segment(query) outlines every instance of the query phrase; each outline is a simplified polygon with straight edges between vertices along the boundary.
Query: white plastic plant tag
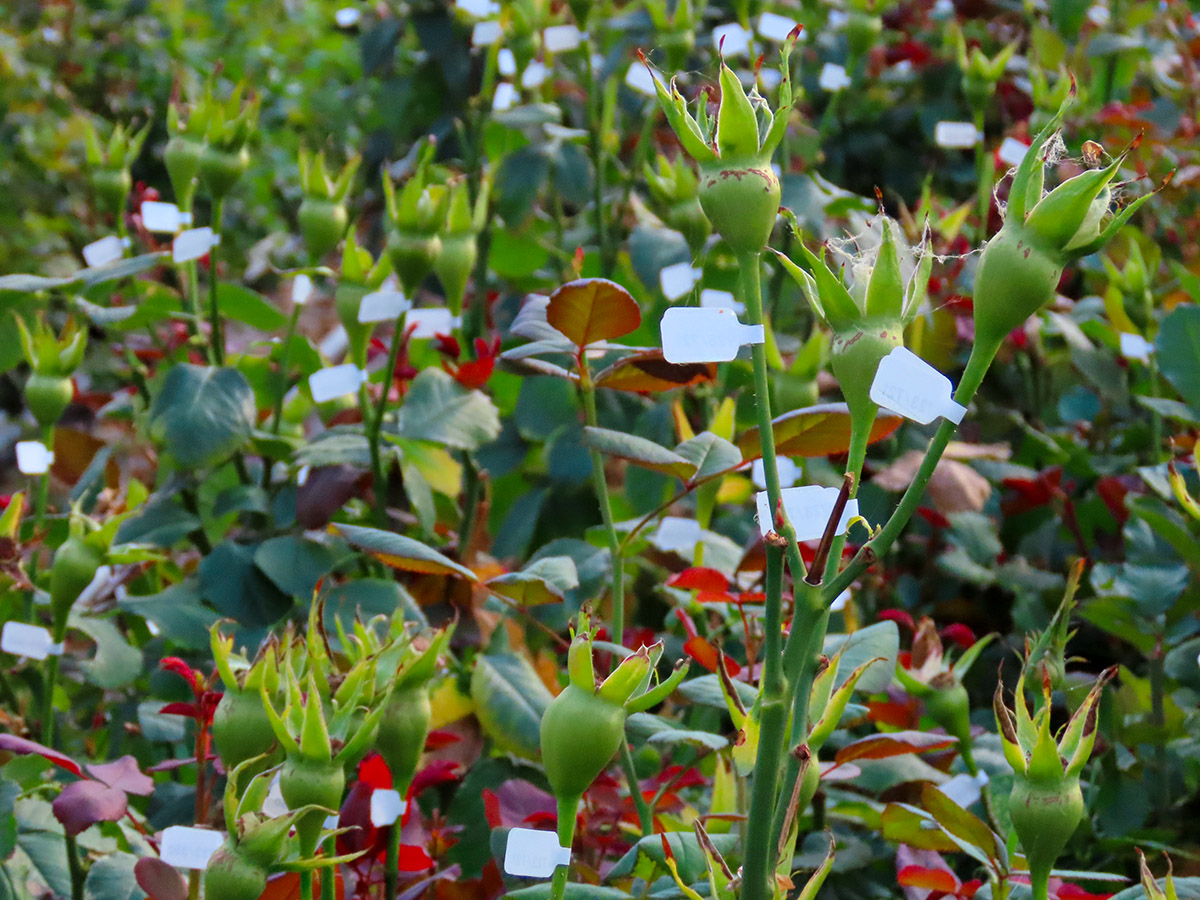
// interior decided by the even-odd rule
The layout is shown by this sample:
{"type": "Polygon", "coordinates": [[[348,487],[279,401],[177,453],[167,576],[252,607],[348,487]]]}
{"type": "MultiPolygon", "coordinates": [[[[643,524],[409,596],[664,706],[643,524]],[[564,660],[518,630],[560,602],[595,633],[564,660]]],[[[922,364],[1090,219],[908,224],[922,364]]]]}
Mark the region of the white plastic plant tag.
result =
{"type": "Polygon", "coordinates": [[[338,828],[339,822],[339,816],[336,814],[332,814],[323,819],[323,827],[327,830],[333,830],[338,828]]]}
{"type": "Polygon", "coordinates": [[[263,802],[262,813],[270,817],[276,817],[284,815],[290,810],[282,796],[280,784],[280,775],[278,771],[272,778],[267,796],[263,802]]]}
{"type": "Polygon", "coordinates": [[[361,300],[357,318],[359,323],[370,323],[395,320],[402,313],[410,309],[411,305],[402,292],[397,291],[381,290],[364,295],[361,300]]]}
{"type": "Polygon", "coordinates": [[[830,605],[830,612],[839,612],[844,610],[851,597],[851,592],[848,587],[838,595],[830,605]]]}
{"type": "Polygon", "coordinates": [[[53,643],[51,634],[46,628],[8,620],[4,625],[0,637],[0,649],[14,655],[37,660],[42,660],[51,655],[61,655],[63,649],[62,644],[53,643]]]}
{"type": "MultiPolygon", "coordinates": [[[[801,542],[817,540],[822,537],[840,492],[839,488],[809,485],[782,489],[781,498],[787,518],[795,531],[797,540],[801,542]]],[[[775,525],[767,491],[756,493],[756,506],[760,530],[764,537],[774,529],[775,525]]],[[[845,533],[851,519],[858,515],[858,500],[848,500],[835,534],[845,533]]]]}
{"type": "Polygon", "coordinates": [[[583,43],[583,33],[573,24],[547,27],[543,33],[543,47],[547,53],[559,53],[566,52],[576,49],[583,43]]]}
{"type": "Polygon", "coordinates": [[[1106,7],[1100,4],[1096,4],[1089,8],[1087,12],[1087,17],[1090,22],[1095,25],[1102,28],[1106,26],[1110,19],[1110,12],[1106,7]]]}
{"type": "Polygon", "coordinates": [[[498,71],[501,76],[506,77],[511,77],[517,74],[517,68],[515,56],[511,50],[507,48],[503,48],[498,51],[497,61],[498,71]]]}
{"type": "Polygon", "coordinates": [[[521,85],[526,89],[533,89],[538,87],[544,83],[548,73],[547,67],[542,62],[534,61],[527,66],[521,77],[521,85]]]}
{"type": "Polygon", "coordinates": [[[1150,354],[1154,351],[1154,347],[1140,335],[1132,333],[1121,333],[1119,337],[1121,355],[1127,359],[1135,360],[1145,363],[1149,361],[1150,354]]]}
{"type": "Polygon", "coordinates": [[[688,294],[703,275],[703,269],[693,268],[689,262],[681,262],[663,268],[660,273],[660,286],[665,297],[670,301],[674,301],[688,294]]]}
{"type": "Polygon", "coordinates": [[[870,390],[870,399],[881,406],[920,424],[928,424],[940,416],[956,424],[962,421],[967,409],[952,399],[952,385],[949,379],[915,354],[903,347],[897,347],[880,362],[870,390]]]}
{"type": "Polygon", "coordinates": [[[212,229],[208,226],[180,232],[173,241],[172,250],[172,258],[175,263],[180,263],[201,258],[219,243],[219,236],[215,235],[212,229]]]}
{"type": "Polygon", "coordinates": [[[843,66],[832,63],[825,63],[819,75],[819,86],[824,90],[831,92],[839,91],[850,86],[851,80],[843,66]]]}
{"type": "Polygon", "coordinates": [[[648,67],[640,62],[635,62],[629,67],[625,79],[626,85],[638,92],[651,97],[656,97],[656,90],[654,77],[648,67]]]}
{"type": "Polygon", "coordinates": [[[472,46],[481,47],[489,46],[497,42],[502,37],[502,25],[496,21],[477,22],[473,27],[471,40],[472,46]]]}
{"type": "Polygon", "coordinates": [[[125,251],[130,245],[130,239],[111,235],[88,244],[82,248],[82,256],[89,267],[94,267],[115,261],[123,257],[125,251]]]}
{"type": "Polygon", "coordinates": [[[505,873],[519,877],[550,878],[559,865],[570,865],[571,849],[560,846],[555,832],[520,828],[514,828],[509,831],[505,850],[504,865],[505,873]]]}
{"type": "MultiPolygon", "coordinates": [[[[781,487],[789,487],[793,485],[799,475],[799,469],[793,461],[785,457],[777,457],[776,466],[781,487]]],[[[758,458],[752,463],[752,480],[756,487],[765,490],[767,486],[765,476],[765,469],[762,459],[758,458]]]]}
{"type": "Polygon", "coordinates": [[[758,81],[767,89],[772,90],[779,86],[783,77],[781,72],[775,68],[763,67],[758,71],[757,76],[758,81]]]}
{"type": "Polygon", "coordinates": [[[299,274],[294,278],[292,286],[292,302],[298,306],[302,306],[306,304],[311,296],[314,288],[311,278],[306,274],[299,274]]]}
{"type": "Polygon", "coordinates": [[[780,42],[786,41],[791,32],[795,29],[798,23],[790,18],[775,13],[763,12],[759,19],[757,27],[758,34],[765,39],[780,42]]]}
{"type": "Polygon", "coordinates": [[[451,334],[453,329],[461,325],[461,316],[453,316],[448,308],[411,309],[407,315],[406,323],[410,326],[415,322],[417,326],[412,335],[413,339],[431,339],[438,334],[451,334]]]}
{"type": "Polygon", "coordinates": [[[701,291],[699,300],[701,308],[724,308],[732,310],[739,315],[745,312],[745,304],[736,300],[732,292],[716,289],[706,288],[701,291]]]}
{"type": "Polygon", "coordinates": [[[180,868],[200,870],[206,867],[211,857],[222,845],[225,837],[222,832],[204,828],[185,826],[170,826],[163,831],[160,852],[161,859],[170,865],[180,868]]]}
{"type": "Polygon", "coordinates": [[[366,373],[351,362],[315,371],[308,380],[314,403],[321,403],[356,392],[366,378],[366,373]]]}
{"type": "Polygon", "coordinates": [[[1006,137],[998,149],[998,158],[1004,163],[1010,166],[1015,166],[1020,164],[1029,149],[1028,145],[1017,139],[1012,137],[1006,137]]]}
{"type": "Polygon", "coordinates": [[[940,147],[947,149],[965,149],[973,147],[983,136],[972,122],[939,121],[935,127],[935,143],[940,147]]]}
{"type": "Polygon", "coordinates": [[[318,349],[325,358],[333,359],[341,356],[349,346],[349,336],[344,326],[340,322],[319,341],[318,349]]]}
{"type": "Polygon", "coordinates": [[[720,308],[676,307],[665,311],[660,324],[664,360],[674,364],[730,361],[735,358],[742,345],[765,342],[765,333],[763,325],[746,325],[739,322],[737,316],[732,310],[720,308]]]}
{"type": "Polygon", "coordinates": [[[24,475],[42,475],[48,472],[54,461],[54,453],[39,441],[23,441],[17,443],[15,448],[18,470],[24,475]]]}
{"type": "Polygon", "coordinates": [[[966,809],[979,801],[982,795],[982,787],[987,784],[988,780],[986,773],[980,772],[976,777],[966,773],[956,775],[941,785],[939,789],[962,808],[966,809]]]}
{"type": "Polygon", "coordinates": [[[750,33],[736,23],[728,23],[714,28],[712,34],[713,47],[726,57],[748,56],[750,50],[750,33]]]}
{"type": "Polygon", "coordinates": [[[192,213],[181,212],[174,203],[156,201],[145,201],[141,204],[140,211],[143,227],[153,233],[173,233],[185,226],[190,226],[193,221],[192,213]]]}
{"type": "Polygon", "coordinates": [[[486,18],[500,14],[500,4],[494,0],[457,0],[456,4],[459,9],[476,18],[486,18]]]}
{"type": "Polygon", "coordinates": [[[676,552],[682,555],[691,555],[701,538],[701,529],[699,524],[696,520],[680,517],[667,516],[661,520],[652,541],[659,549],[668,552],[676,552]]]}
{"type": "Polygon", "coordinates": [[[377,789],[371,793],[370,810],[371,824],[376,827],[392,826],[406,810],[406,803],[397,790],[383,789],[377,789]]]}
{"type": "Polygon", "coordinates": [[[511,108],[515,104],[518,95],[515,86],[509,82],[500,82],[496,86],[493,102],[493,111],[505,111],[511,108]]]}
{"type": "Polygon", "coordinates": [[[348,28],[352,27],[358,23],[361,17],[361,13],[358,9],[351,7],[346,7],[336,11],[335,16],[335,21],[338,26],[342,28],[348,28]]]}

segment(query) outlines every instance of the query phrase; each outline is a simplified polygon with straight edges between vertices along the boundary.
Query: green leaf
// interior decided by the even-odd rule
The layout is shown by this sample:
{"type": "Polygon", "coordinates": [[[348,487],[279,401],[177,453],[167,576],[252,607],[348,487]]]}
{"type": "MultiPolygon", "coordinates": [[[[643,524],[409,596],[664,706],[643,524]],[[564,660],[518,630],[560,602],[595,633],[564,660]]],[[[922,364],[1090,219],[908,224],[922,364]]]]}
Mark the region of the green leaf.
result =
{"type": "Polygon", "coordinates": [[[200,562],[197,571],[200,589],[203,595],[217,610],[241,624],[252,627],[264,627],[272,625],[289,612],[293,604],[292,597],[279,590],[266,574],[255,565],[255,547],[241,545],[231,541],[225,541],[213,548],[212,552],[200,562]]]}
{"type": "MultiPolygon", "coordinates": [[[[662,846],[662,835],[654,834],[642,838],[616,864],[609,874],[609,878],[623,878],[631,875],[649,881],[668,873],[662,846]]],[[[689,884],[707,878],[707,859],[695,833],[690,831],[664,832],[674,857],[681,880],[689,884]]],[[[728,860],[738,845],[738,836],[733,834],[711,834],[710,839],[718,852],[728,860]]]]}
{"type": "Polygon", "coordinates": [[[70,625],[87,634],[96,644],[95,654],[91,660],[83,664],[88,682],[107,690],[115,690],[131,684],[142,672],[144,660],[142,652],[128,643],[112,619],[80,615],[73,611],[70,620],[70,625]]]}
{"type": "Polygon", "coordinates": [[[486,584],[492,591],[515,601],[522,606],[535,606],[562,601],[567,592],[579,587],[579,579],[574,560],[568,556],[550,556],[532,562],[519,571],[504,574],[488,580],[486,584]]]}
{"type": "Polygon", "coordinates": [[[168,373],[150,405],[149,422],[151,437],[185,469],[203,468],[220,462],[245,445],[250,436],[256,414],[253,392],[244,376],[236,369],[177,364],[168,373]]]}
{"type": "MultiPolygon", "coordinates": [[[[680,693],[694,703],[723,710],[728,709],[717,674],[706,674],[683,682],[678,689],[680,693]]],[[[733,681],[734,686],[745,707],[749,709],[755,703],[757,692],[754,687],[741,681],[733,681]]]]}
{"type": "Polygon", "coordinates": [[[289,319],[263,295],[249,288],[239,284],[223,282],[217,285],[217,297],[219,309],[224,317],[231,318],[249,325],[259,331],[269,332],[281,329],[289,319]]]}
{"type": "Polygon", "coordinates": [[[498,412],[490,399],[480,391],[464,389],[447,373],[440,369],[431,368],[423,371],[413,380],[404,403],[398,411],[393,431],[401,437],[432,442],[459,450],[474,450],[497,437],[501,426],[498,412]]]}
{"type": "Polygon", "coordinates": [[[254,563],[283,593],[303,599],[310,597],[318,581],[332,569],[337,560],[335,553],[329,547],[301,537],[290,535],[272,538],[262,543],[254,553],[254,563]]]}
{"type": "Polygon", "coordinates": [[[642,437],[608,429],[588,426],[583,429],[583,444],[604,454],[626,460],[636,465],[679,478],[686,481],[692,477],[696,468],[695,464],[685,457],[642,437]]]}
{"type": "Polygon", "coordinates": [[[168,498],[147,503],[138,514],[122,522],[114,538],[114,544],[148,544],[167,548],[202,526],[199,519],[168,498]]]}
{"type": "MultiPolygon", "coordinates": [[[[1200,877],[1174,877],[1174,884],[1176,889],[1178,900],[1200,900],[1200,877]]],[[[1142,885],[1136,885],[1113,895],[1109,900],[1146,900],[1147,896],[1142,885]]],[[[1157,883],[1161,889],[1165,889],[1165,879],[1159,879],[1157,883]]]]}
{"type": "Polygon", "coordinates": [[[0,860],[5,860],[12,856],[16,846],[17,836],[17,825],[14,813],[14,804],[21,791],[20,784],[0,777],[0,860]]]}
{"type": "Polygon", "coordinates": [[[335,586],[325,594],[325,626],[330,635],[336,634],[335,620],[340,620],[346,630],[350,631],[355,617],[359,616],[365,621],[380,615],[390,617],[398,609],[403,609],[405,619],[423,625],[428,624],[422,611],[410,594],[398,582],[376,578],[359,578],[335,586]]]}
{"type": "Polygon", "coordinates": [[[1000,852],[997,837],[983,821],[957,804],[933,785],[925,785],[921,792],[921,801],[926,810],[930,812],[938,823],[947,833],[980,849],[991,859],[998,859],[1000,852]]]}
{"type": "Polygon", "coordinates": [[[1194,409],[1200,409],[1200,306],[1190,305],[1179,306],[1162,321],[1155,343],[1156,354],[1160,371],[1180,394],[1185,402],[1194,409]]]}
{"type": "Polygon", "coordinates": [[[402,535],[377,529],[338,523],[334,528],[345,537],[350,544],[366,551],[388,565],[402,570],[434,574],[454,574],[472,581],[478,581],[477,577],[472,571],[420,542],[402,535]]]}
{"type": "Polygon", "coordinates": [[[675,449],[675,453],[685,458],[695,466],[696,472],[689,478],[693,483],[733,468],[742,463],[742,455],[738,448],[730,442],[709,431],[705,431],[688,440],[681,442],[675,449]]]}
{"type": "Polygon", "coordinates": [[[193,649],[204,649],[209,647],[209,629],[221,616],[203,604],[195,579],[187,579],[156,594],[141,596],[125,595],[118,600],[118,607],[155,624],[166,639],[181,646],[193,649]]]}
{"type": "Polygon", "coordinates": [[[119,852],[100,857],[89,869],[84,885],[84,900],[143,900],[147,895],[137,883],[134,872],[134,867],[138,858],[129,853],[119,852]]]}
{"type": "Polygon", "coordinates": [[[672,728],[656,732],[648,738],[648,743],[665,744],[688,744],[704,747],[713,751],[720,751],[729,745],[729,741],[725,737],[710,732],[695,730],[684,730],[672,728]]]}
{"type": "Polygon", "coordinates": [[[154,267],[163,259],[169,255],[165,252],[159,252],[122,259],[100,266],[80,270],[68,277],[47,277],[28,274],[12,274],[0,277],[0,292],[7,291],[27,293],[78,285],[88,287],[128,277],[154,267]]]}
{"type": "MultiPolygon", "coordinates": [[[[818,457],[847,452],[850,438],[850,413],[845,403],[830,403],[795,410],[775,418],[772,423],[777,455],[786,456],[818,457]]],[[[868,442],[874,443],[892,434],[904,420],[900,416],[881,410],[876,417],[868,442]]],[[[751,461],[762,456],[758,427],[746,431],[736,441],[744,460],[751,461]]]]}
{"type": "Polygon", "coordinates": [[[548,323],[581,348],[594,342],[620,337],[637,329],[641,323],[641,313],[637,303],[625,289],[614,282],[600,278],[587,278],[570,282],[560,287],[551,294],[546,313],[548,323]]]}
{"type": "MultiPolygon", "coordinates": [[[[617,888],[568,881],[563,892],[564,900],[631,900],[633,896],[617,888]]],[[[504,895],[505,900],[550,900],[552,887],[550,882],[544,882],[539,884],[509,892],[504,895]]]]}
{"type": "Polygon", "coordinates": [[[295,451],[294,460],[299,465],[308,465],[314,468],[337,465],[347,465],[359,468],[368,468],[371,462],[370,444],[364,434],[360,425],[334,426],[318,435],[295,451]]]}
{"type": "Polygon", "coordinates": [[[510,653],[496,654],[482,654],[476,657],[470,692],[482,729],[500,749],[526,759],[537,759],[540,755],[540,726],[542,715],[553,698],[525,657],[510,653]]]}
{"type": "Polygon", "coordinates": [[[862,675],[856,686],[857,691],[868,694],[884,691],[892,681],[899,644],[898,628],[893,621],[883,621],[857,630],[849,636],[841,635],[826,636],[822,652],[831,658],[838,650],[842,651],[838,677],[835,687],[839,687],[861,665],[877,657],[882,658],[871,664],[862,675]]]}

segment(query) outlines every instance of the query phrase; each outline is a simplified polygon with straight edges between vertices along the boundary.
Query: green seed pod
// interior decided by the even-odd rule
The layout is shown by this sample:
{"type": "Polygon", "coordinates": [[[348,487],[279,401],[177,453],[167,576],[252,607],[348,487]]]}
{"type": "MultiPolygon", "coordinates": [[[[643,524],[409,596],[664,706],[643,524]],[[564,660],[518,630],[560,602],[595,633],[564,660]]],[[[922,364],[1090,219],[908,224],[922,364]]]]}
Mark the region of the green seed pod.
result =
{"type": "MultiPolygon", "coordinates": [[[[345,787],[345,776],[342,764],[337,762],[313,759],[296,754],[289,754],[280,769],[280,793],[290,808],[297,809],[306,806],[317,806],[334,811],[340,808],[345,787]]],[[[310,810],[297,819],[296,828],[302,854],[309,857],[315,851],[326,814],[321,810],[310,810]]]]}
{"type": "Polygon", "coordinates": [[[99,201],[105,209],[114,215],[119,215],[124,211],[132,186],[132,180],[129,169],[101,168],[94,170],[91,174],[91,183],[99,201]]]}
{"type": "Polygon", "coordinates": [[[1084,803],[1078,779],[1068,779],[1059,783],[1040,783],[1020,778],[1015,780],[1009,800],[1009,812],[1014,829],[1025,853],[1031,874],[1043,872],[1048,873],[1082,820],[1084,813],[1084,803]]]}
{"type": "Polygon", "coordinates": [[[349,224],[349,214],[345,204],[322,198],[306,197],[302,202],[298,212],[298,219],[302,238],[309,255],[314,259],[319,259],[335,249],[345,234],[349,224]]]}
{"type": "MultiPolygon", "coordinates": [[[[269,753],[277,742],[257,689],[247,690],[231,690],[227,688],[214,714],[211,730],[214,747],[219,756],[226,771],[230,771],[239,764],[253,757],[269,753]]],[[[270,759],[264,758],[260,771],[270,763],[270,759]]],[[[251,770],[247,775],[257,774],[251,770]]]]}
{"type": "Polygon", "coordinates": [[[71,401],[74,394],[73,380],[69,377],[59,377],[34,373],[26,382],[24,392],[27,407],[37,422],[45,429],[56,424],[71,401]]]}
{"type": "Polygon", "coordinates": [[[210,145],[205,148],[200,158],[198,176],[200,182],[214,199],[220,199],[228,195],[238,181],[247,171],[250,161],[249,151],[243,146],[238,148],[225,150],[210,145]]]}
{"type": "Polygon", "coordinates": [[[268,873],[265,869],[248,861],[227,841],[210,859],[204,871],[204,887],[206,900],[257,900],[267,888],[268,873]]]}
{"type": "Polygon", "coordinates": [[[122,125],[115,126],[106,145],[101,142],[94,125],[88,121],[84,133],[87,163],[90,170],[92,185],[102,206],[116,216],[120,216],[124,211],[132,184],[129,169],[140,153],[149,131],[149,123],[137,131],[128,130],[122,125]]]}
{"type": "Polygon", "coordinates": [[[971,737],[969,716],[970,710],[969,698],[965,687],[951,675],[943,673],[946,677],[934,679],[931,685],[933,691],[923,697],[925,709],[930,718],[948,733],[958,739],[962,748],[969,746],[971,737]]]}
{"type": "Polygon", "coordinates": [[[54,554],[50,575],[50,595],[55,639],[60,640],[72,607],[86,587],[91,583],[104,559],[103,554],[75,530],[59,547],[54,554]]]}
{"type": "Polygon", "coordinates": [[[204,149],[204,143],[186,134],[177,134],[169,140],[164,150],[164,161],[175,197],[181,209],[190,210],[196,182],[204,149]]]}
{"type": "Polygon", "coordinates": [[[386,252],[393,268],[406,294],[410,296],[416,293],[424,279],[429,275],[438,256],[442,243],[437,234],[426,235],[394,231],[387,237],[386,252]]]}
{"type": "Polygon", "coordinates": [[[571,683],[551,703],[543,715],[540,728],[542,759],[551,788],[556,797],[578,799],[615,756],[623,741],[626,712],[623,706],[613,704],[571,683]]]}
{"type": "Polygon", "coordinates": [[[700,165],[700,205],[711,226],[730,246],[735,252],[759,252],[769,240],[778,214],[781,196],[780,182],[768,163],[747,165],[725,164],[717,163],[700,165]]]}
{"type": "Polygon", "coordinates": [[[430,728],[432,710],[427,685],[395,691],[389,699],[379,725],[376,741],[376,747],[387,764],[397,790],[405,792],[415,776],[430,728]]]}

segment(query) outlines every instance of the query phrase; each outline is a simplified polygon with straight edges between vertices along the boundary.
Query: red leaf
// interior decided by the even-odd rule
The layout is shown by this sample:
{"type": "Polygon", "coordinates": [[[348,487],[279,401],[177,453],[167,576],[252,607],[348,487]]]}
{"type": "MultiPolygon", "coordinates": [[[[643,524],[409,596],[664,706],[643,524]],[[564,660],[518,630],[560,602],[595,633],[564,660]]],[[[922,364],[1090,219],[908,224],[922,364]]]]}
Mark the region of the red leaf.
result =
{"type": "Polygon", "coordinates": [[[881,759],[900,755],[945,749],[957,744],[957,739],[948,735],[931,734],[917,731],[904,731],[888,734],[875,735],[855,741],[841,748],[835,755],[835,761],[839,764],[858,759],[881,759]]]}
{"type": "Polygon", "coordinates": [[[419,872],[427,870],[433,867],[433,861],[429,854],[420,846],[401,845],[399,849],[398,862],[399,871],[406,872],[419,872]]]}
{"type": "Polygon", "coordinates": [[[82,771],[79,765],[67,756],[43,745],[30,740],[6,733],[0,735],[0,751],[7,751],[19,754],[37,754],[48,760],[49,762],[74,774],[82,776],[82,771]]]}
{"type": "Polygon", "coordinates": [[[112,762],[87,766],[87,773],[99,781],[111,787],[142,796],[149,796],[154,790],[154,780],[141,772],[134,757],[130,755],[126,755],[112,762]]]}
{"type": "Polygon", "coordinates": [[[105,821],[116,821],[123,817],[127,809],[127,798],[125,792],[97,781],[83,780],[68,784],[52,803],[52,811],[55,817],[63,825],[67,835],[77,835],[96,822],[105,821]]]}
{"type": "Polygon", "coordinates": [[[976,637],[971,628],[961,623],[953,623],[944,628],[941,632],[941,637],[954,642],[964,649],[970,648],[976,641],[976,637]]]}
{"type": "Polygon", "coordinates": [[[896,879],[900,885],[942,891],[952,894],[956,894],[960,883],[952,873],[945,870],[928,868],[914,865],[909,865],[901,869],[896,879]]]}
{"type": "Polygon", "coordinates": [[[902,625],[910,631],[915,631],[915,623],[911,614],[904,610],[898,609],[885,609],[878,613],[877,618],[882,621],[893,621],[898,625],[902,625]]]}
{"type": "Polygon", "coordinates": [[[420,770],[414,778],[410,794],[415,797],[430,787],[459,780],[465,773],[463,766],[456,762],[446,759],[440,759],[432,762],[420,770]]]}
{"type": "Polygon", "coordinates": [[[870,721],[877,722],[900,728],[912,728],[916,726],[919,720],[913,703],[908,704],[888,701],[872,701],[867,704],[870,721]]]}
{"type": "Polygon", "coordinates": [[[1067,883],[1063,883],[1057,890],[1056,895],[1060,900],[1107,900],[1114,895],[1112,893],[1094,894],[1077,885],[1067,883]]]}
{"type": "Polygon", "coordinates": [[[435,729],[429,733],[426,739],[425,748],[426,751],[434,751],[462,741],[462,736],[454,732],[447,729],[435,729]]]}
{"type": "Polygon", "coordinates": [[[180,701],[175,701],[164,705],[159,711],[160,714],[177,715],[193,718],[198,718],[198,711],[195,703],[188,703],[180,701]]]}
{"type": "Polygon", "coordinates": [[[186,882],[175,868],[155,856],[138,859],[134,867],[135,881],[152,900],[186,900],[188,891],[186,882]]]}
{"type": "Polygon", "coordinates": [[[714,569],[703,567],[692,567],[672,576],[666,582],[667,586],[681,589],[720,593],[726,592],[729,587],[728,579],[720,572],[714,569]]]}
{"type": "Polygon", "coordinates": [[[572,281],[556,289],[550,296],[546,312],[547,322],[581,348],[593,342],[620,337],[638,328],[641,323],[641,313],[637,303],[625,289],[614,282],[599,277],[572,281]]]}
{"type": "Polygon", "coordinates": [[[490,789],[485,788],[482,792],[485,814],[485,818],[490,828],[494,829],[502,826],[499,797],[490,789]]]}
{"type": "Polygon", "coordinates": [[[694,660],[711,672],[716,672],[718,659],[716,650],[710,642],[699,634],[688,639],[684,645],[684,652],[694,660]]]}

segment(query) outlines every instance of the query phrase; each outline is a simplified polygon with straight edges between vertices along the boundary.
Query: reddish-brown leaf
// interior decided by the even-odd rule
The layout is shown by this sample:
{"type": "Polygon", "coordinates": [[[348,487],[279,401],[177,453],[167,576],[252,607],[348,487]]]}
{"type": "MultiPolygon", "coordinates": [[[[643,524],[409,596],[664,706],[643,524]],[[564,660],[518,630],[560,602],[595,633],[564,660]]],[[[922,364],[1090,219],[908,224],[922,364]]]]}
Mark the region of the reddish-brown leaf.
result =
{"type": "Polygon", "coordinates": [[[175,868],[157,857],[146,857],[138,860],[134,867],[135,881],[152,900],[186,900],[188,891],[187,883],[175,868]]]}
{"type": "MultiPolygon", "coordinates": [[[[845,453],[849,450],[850,430],[850,418],[848,407],[843,403],[831,403],[795,410],[778,417],[772,422],[777,454],[789,456],[817,457],[845,453]]],[[[874,443],[892,434],[903,421],[902,417],[881,409],[872,428],[869,443],[874,443]]],[[[745,461],[761,457],[759,429],[753,428],[742,434],[737,443],[745,461]]]]}
{"type": "Polygon", "coordinates": [[[127,808],[127,798],[125,792],[117,788],[110,787],[98,781],[82,780],[67,785],[52,803],[52,811],[55,817],[63,826],[67,834],[73,836],[100,821],[117,821],[123,817],[127,808]]]}
{"type": "Polygon", "coordinates": [[[728,590],[729,584],[728,579],[720,572],[714,569],[703,567],[693,567],[671,576],[666,582],[667,586],[687,590],[695,590],[709,592],[722,593],[728,590]]]}
{"type": "Polygon", "coordinates": [[[913,731],[903,731],[889,734],[877,734],[853,742],[840,749],[835,756],[835,760],[838,764],[860,759],[881,759],[900,755],[945,749],[956,744],[958,740],[952,736],[913,731]]]}
{"type": "Polygon", "coordinates": [[[546,313],[547,322],[580,347],[598,341],[620,337],[638,328],[641,323],[641,313],[636,301],[624,288],[614,282],[600,278],[588,278],[570,282],[560,287],[551,294],[546,313]]]}
{"type": "Polygon", "coordinates": [[[714,381],[717,371],[717,364],[711,363],[672,364],[663,359],[661,350],[653,349],[625,357],[598,373],[594,378],[597,386],[637,393],[653,393],[666,391],[714,381]]]}
{"type": "Polygon", "coordinates": [[[5,733],[0,735],[0,751],[7,751],[19,754],[27,754],[34,753],[40,755],[52,763],[76,775],[83,775],[82,770],[76,762],[63,754],[48,747],[27,739],[5,733]]]}
{"type": "Polygon", "coordinates": [[[902,867],[896,879],[900,885],[940,891],[953,894],[957,892],[959,885],[957,878],[950,872],[945,870],[929,868],[913,865],[902,867]]]}
{"type": "Polygon", "coordinates": [[[100,764],[88,764],[87,773],[99,781],[111,787],[142,796],[149,796],[154,790],[154,780],[141,772],[135,758],[129,754],[111,762],[100,764]]]}

